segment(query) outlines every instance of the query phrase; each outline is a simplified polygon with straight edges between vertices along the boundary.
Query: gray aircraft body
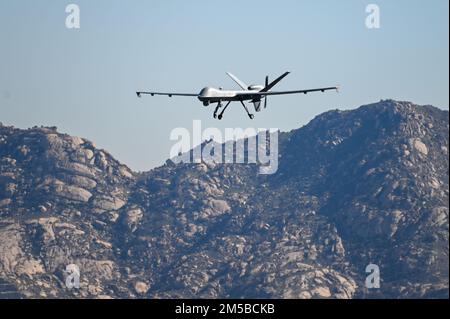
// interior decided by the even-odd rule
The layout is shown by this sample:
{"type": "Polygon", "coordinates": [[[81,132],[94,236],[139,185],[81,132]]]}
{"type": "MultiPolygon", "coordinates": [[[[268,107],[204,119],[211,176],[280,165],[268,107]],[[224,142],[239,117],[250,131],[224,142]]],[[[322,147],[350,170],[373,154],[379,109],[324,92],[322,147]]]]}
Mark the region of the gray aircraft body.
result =
{"type": "Polygon", "coordinates": [[[144,93],[153,96],[157,95],[174,96],[185,96],[196,97],[206,106],[217,103],[213,116],[221,120],[225,111],[232,101],[236,101],[241,103],[250,118],[253,119],[254,115],[250,113],[244,102],[247,101],[254,104],[254,108],[256,112],[261,111],[261,103],[264,101],[263,107],[266,108],[267,104],[267,97],[274,95],[297,94],[306,94],[312,92],[324,92],[330,90],[334,90],[338,91],[339,87],[337,86],[302,90],[282,91],[269,91],[290,73],[286,72],[270,83],[267,76],[265,80],[265,85],[247,85],[232,74],[227,72],[227,75],[231,77],[239,86],[243,90],[224,90],[221,88],[205,87],[198,94],[192,93],[174,93],[152,92],[146,92],[144,91],[136,92],[137,96],[141,97],[144,93]],[[223,106],[222,102],[228,102],[223,106]]]}

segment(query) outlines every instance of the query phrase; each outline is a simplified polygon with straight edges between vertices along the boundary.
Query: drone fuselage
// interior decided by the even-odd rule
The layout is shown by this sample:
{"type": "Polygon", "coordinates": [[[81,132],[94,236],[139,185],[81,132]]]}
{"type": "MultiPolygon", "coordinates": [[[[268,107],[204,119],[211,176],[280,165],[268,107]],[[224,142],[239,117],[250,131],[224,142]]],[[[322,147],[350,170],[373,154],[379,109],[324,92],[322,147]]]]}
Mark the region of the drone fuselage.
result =
{"type": "Polygon", "coordinates": [[[206,87],[202,89],[198,95],[198,99],[206,105],[214,103],[217,103],[225,101],[240,101],[253,100],[253,97],[250,96],[246,97],[242,96],[241,93],[258,92],[264,87],[262,86],[258,86],[254,85],[249,87],[249,90],[245,91],[227,90],[223,90],[211,87],[206,87]]]}

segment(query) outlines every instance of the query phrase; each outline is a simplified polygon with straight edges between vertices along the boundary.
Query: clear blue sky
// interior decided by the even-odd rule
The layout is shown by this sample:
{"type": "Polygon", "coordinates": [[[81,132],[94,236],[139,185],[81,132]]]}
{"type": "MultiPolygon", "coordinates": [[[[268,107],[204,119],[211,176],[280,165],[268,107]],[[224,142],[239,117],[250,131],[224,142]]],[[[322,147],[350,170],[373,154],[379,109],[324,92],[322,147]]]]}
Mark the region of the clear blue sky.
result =
{"type": "Polygon", "coordinates": [[[0,120],[5,124],[26,128],[35,125],[57,125],[60,131],[88,138],[135,170],[147,170],[164,162],[174,142],[169,140],[170,131],[176,127],[192,128],[192,119],[201,119],[204,127],[273,127],[288,130],[300,127],[320,113],[333,108],[349,109],[386,98],[406,100],[421,104],[431,104],[448,110],[449,102],[449,83],[448,0],[421,1],[417,0],[275,1],[109,1],[1,0],[0,8],[0,120]],[[222,122],[211,119],[212,107],[205,109],[196,99],[160,97],[137,99],[134,93],[138,89],[171,90],[196,93],[205,85],[236,88],[224,72],[230,71],[248,83],[262,83],[266,74],[274,77],[288,70],[292,72],[277,89],[295,89],[342,84],[342,93],[274,97],[269,100],[269,109],[250,121],[238,104],[231,108],[222,122]],[[81,11],[81,27],[78,31],[65,28],[65,6],[70,3],[79,4],[81,11]],[[377,30],[365,28],[366,6],[369,2],[378,4],[381,11],[381,28],[377,30]]]}

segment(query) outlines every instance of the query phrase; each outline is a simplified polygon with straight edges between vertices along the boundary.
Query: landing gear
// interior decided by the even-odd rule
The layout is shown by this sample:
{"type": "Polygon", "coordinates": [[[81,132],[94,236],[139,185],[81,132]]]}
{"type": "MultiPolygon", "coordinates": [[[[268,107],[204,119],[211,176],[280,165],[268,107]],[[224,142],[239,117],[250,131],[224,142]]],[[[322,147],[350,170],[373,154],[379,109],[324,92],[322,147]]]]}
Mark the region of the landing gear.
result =
{"type": "Polygon", "coordinates": [[[253,119],[254,117],[254,115],[250,113],[247,107],[241,99],[240,101],[242,105],[246,111],[248,116],[249,116],[250,119],[253,119]]]}
{"type": "MultiPolygon", "coordinates": [[[[230,100],[225,106],[221,112],[218,116],[217,118],[220,120],[223,118],[223,115],[225,111],[231,102],[230,100]]],[[[214,118],[216,117],[216,113],[215,111],[214,118]]],[[[219,104],[218,107],[215,109],[218,110],[219,104]]]]}
{"type": "MultiPolygon", "coordinates": [[[[217,120],[221,120],[223,117],[223,115],[227,108],[230,104],[233,101],[228,101],[228,102],[223,108],[219,114],[218,113],[219,111],[222,107],[223,106],[221,101],[219,101],[214,111],[213,116],[213,117],[219,119],[217,120]]],[[[250,113],[247,107],[241,99],[240,102],[246,111],[250,119],[254,119],[254,115],[250,113]]]]}
{"type": "Polygon", "coordinates": [[[221,101],[219,101],[214,111],[213,116],[215,118],[217,117],[217,113],[218,111],[222,106],[221,101]]]}

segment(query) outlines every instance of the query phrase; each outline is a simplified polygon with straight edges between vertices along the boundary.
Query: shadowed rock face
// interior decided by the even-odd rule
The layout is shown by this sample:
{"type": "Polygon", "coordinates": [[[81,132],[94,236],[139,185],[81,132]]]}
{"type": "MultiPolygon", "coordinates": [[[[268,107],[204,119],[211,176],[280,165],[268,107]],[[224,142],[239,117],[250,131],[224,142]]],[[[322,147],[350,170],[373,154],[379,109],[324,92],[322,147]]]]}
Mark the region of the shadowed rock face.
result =
{"type": "Polygon", "coordinates": [[[322,114],[300,129],[279,135],[280,155],[278,172],[272,175],[259,175],[255,164],[174,164],[170,160],[163,166],[146,173],[136,174],[88,140],[61,134],[52,128],[17,129],[0,125],[0,297],[103,298],[195,298],[199,297],[320,298],[448,298],[449,173],[448,168],[448,112],[432,107],[388,100],[347,111],[332,111],[322,114]],[[368,264],[378,264],[381,274],[381,289],[365,289],[365,269],[368,264]],[[79,289],[66,289],[66,265],[77,264],[81,273],[79,289]]]}

